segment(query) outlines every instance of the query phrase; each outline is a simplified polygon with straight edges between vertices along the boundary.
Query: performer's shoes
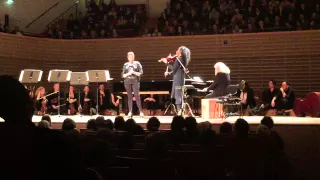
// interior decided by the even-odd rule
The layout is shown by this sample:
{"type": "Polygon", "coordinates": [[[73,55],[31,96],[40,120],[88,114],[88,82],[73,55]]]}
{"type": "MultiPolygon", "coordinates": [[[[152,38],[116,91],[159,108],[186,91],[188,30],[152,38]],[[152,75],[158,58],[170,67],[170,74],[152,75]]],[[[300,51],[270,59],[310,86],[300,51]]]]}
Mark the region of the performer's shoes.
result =
{"type": "Polygon", "coordinates": [[[129,118],[132,118],[132,112],[129,112],[128,115],[129,118]]]}
{"type": "Polygon", "coordinates": [[[140,115],[140,117],[144,118],[142,117],[144,117],[144,113],[141,112],[140,115]]]}

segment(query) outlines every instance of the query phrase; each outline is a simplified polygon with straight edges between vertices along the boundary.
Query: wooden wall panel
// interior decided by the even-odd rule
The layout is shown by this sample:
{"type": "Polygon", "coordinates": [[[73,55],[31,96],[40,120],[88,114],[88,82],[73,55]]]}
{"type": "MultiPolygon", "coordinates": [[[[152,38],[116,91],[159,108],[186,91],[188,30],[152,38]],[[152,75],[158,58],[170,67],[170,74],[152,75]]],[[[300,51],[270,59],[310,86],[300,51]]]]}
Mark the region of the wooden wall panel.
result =
{"type": "Polygon", "coordinates": [[[0,74],[6,74],[18,76],[20,70],[28,68],[42,69],[45,73],[42,84],[46,84],[47,73],[51,69],[69,69],[73,71],[85,71],[91,69],[109,69],[112,77],[116,80],[121,80],[120,74],[122,66],[126,61],[126,53],[129,51],[134,51],[137,59],[142,63],[144,70],[143,80],[157,80],[164,79],[163,74],[165,66],[157,62],[159,58],[167,56],[170,53],[174,53],[178,46],[185,45],[191,49],[192,59],[189,65],[189,69],[192,75],[198,75],[207,80],[212,80],[214,77],[214,72],[213,65],[219,61],[225,62],[231,69],[231,73],[232,83],[236,83],[243,79],[249,81],[253,88],[258,89],[266,87],[268,79],[274,79],[279,82],[285,80],[292,82],[298,96],[302,97],[311,91],[320,91],[320,84],[319,80],[320,76],[320,31],[298,31],[294,32],[262,33],[194,36],[143,38],[116,39],[78,40],[62,40],[33,38],[0,33],[0,74]]]}

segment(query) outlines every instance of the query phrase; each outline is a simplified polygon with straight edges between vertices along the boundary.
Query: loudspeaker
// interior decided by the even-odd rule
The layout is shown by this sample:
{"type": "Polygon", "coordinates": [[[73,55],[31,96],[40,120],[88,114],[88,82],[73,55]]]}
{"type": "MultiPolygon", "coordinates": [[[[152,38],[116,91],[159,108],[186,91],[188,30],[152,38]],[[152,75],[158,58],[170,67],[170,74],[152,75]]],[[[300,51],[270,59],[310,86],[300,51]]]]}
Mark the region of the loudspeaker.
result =
{"type": "Polygon", "coordinates": [[[8,26],[9,26],[9,15],[7,14],[5,14],[5,24],[3,25],[8,26]]]}

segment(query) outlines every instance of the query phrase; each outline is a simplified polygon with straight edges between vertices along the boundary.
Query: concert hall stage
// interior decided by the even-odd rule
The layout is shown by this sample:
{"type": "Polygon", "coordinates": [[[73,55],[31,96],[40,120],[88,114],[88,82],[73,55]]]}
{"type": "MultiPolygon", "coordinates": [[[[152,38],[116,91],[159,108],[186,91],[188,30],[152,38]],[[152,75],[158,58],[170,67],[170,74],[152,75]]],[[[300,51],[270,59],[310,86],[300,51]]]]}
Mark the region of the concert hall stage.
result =
{"type": "MultiPolygon", "coordinates": [[[[320,118],[304,117],[279,116],[273,116],[274,124],[277,125],[320,125],[320,118]]],[[[56,115],[51,117],[52,123],[53,128],[61,128],[61,125],[65,118],[69,118],[73,119],[76,123],[78,128],[85,128],[88,120],[98,117],[96,116],[82,116],[78,115],[68,116],[60,116],[56,115]]],[[[215,127],[225,121],[233,123],[240,117],[238,116],[231,116],[226,119],[219,118],[217,119],[203,119],[200,117],[196,117],[198,123],[201,122],[207,121],[211,122],[215,127]]],[[[170,125],[173,116],[155,116],[160,120],[162,129],[170,129],[170,125]]],[[[258,125],[263,117],[261,116],[243,116],[243,118],[250,124],[254,125],[258,125]]],[[[138,116],[133,116],[133,118],[136,122],[144,127],[148,120],[152,116],[146,116],[142,118],[138,116]]],[[[37,123],[41,120],[41,116],[33,116],[33,122],[37,123]]],[[[104,115],[105,119],[110,119],[114,122],[115,116],[105,116],[104,115]]],[[[124,120],[128,119],[126,116],[124,120]]]]}

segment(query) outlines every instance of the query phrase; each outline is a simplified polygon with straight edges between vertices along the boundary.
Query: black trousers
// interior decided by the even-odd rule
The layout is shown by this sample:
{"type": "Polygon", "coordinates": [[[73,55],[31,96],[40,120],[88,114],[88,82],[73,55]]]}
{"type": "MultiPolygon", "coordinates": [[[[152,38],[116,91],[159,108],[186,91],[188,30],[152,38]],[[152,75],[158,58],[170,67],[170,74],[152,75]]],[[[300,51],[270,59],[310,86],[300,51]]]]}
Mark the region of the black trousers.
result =
{"type": "Polygon", "coordinates": [[[136,100],[136,103],[141,114],[142,110],[142,108],[140,96],[139,92],[140,88],[140,83],[138,82],[135,83],[124,83],[125,88],[128,96],[128,100],[129,112],[132,112],[133,102],[133,97],[132,92],[134,92],[134,96],[136,100]]]}

